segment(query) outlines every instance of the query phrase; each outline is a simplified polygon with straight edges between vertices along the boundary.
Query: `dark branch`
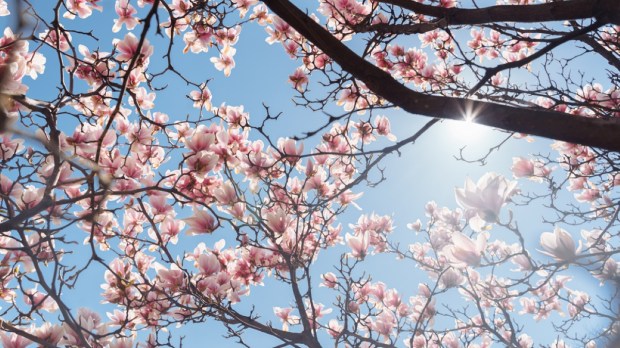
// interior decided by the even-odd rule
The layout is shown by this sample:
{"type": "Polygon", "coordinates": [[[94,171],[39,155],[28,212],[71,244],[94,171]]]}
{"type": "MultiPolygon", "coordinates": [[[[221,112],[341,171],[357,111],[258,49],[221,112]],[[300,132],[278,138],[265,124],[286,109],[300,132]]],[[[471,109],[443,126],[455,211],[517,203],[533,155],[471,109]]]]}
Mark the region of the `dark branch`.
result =
{"type": "Polygon", "coordinates": [[[410,113],[433,117],[464,121],[466,114],[475,115],[475,122],[481,124],[510,131],[525,133],[620,152],[620,143],[617,139],[620,134],[620,121],[582,117],[558,112],[540,109],[520,108],[487,102],[456,98],[428,95],[411,90],[396,80],[389,74],[359,56],[290,2],[283,0],[262,0],[269,8],[330,57],[355,78],[365,83],[372,92],[410,113]]]}

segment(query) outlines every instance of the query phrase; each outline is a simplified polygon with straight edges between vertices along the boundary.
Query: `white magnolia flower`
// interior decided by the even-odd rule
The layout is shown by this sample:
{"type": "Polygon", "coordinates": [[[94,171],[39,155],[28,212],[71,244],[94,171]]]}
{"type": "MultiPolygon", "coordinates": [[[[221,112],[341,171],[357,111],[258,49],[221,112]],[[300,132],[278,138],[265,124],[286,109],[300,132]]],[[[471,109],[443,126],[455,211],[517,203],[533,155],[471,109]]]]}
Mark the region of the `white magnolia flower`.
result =
{"type": "Polygon", "coordinates": [[[496,222],[501,209],[517,191],[516,189],[517,181],[507,181],[503,176],[494,173],[487,173],[480,178],[476,184],[469,178],[466,180],[464,188],[456,188],[455,193],[457,202],[461,207],[475,211],[478,216],[488,222],[496,222]]]}
{"type": "Polygon", "coordinates": [[[541,252],[561,262],[567,262],[573,260],[582,249],[582,244],[579,240],[579,247],[575,248],[575,243],[571,235],[566,231],[558,227],[556,227],[553,232],[546,232],[541,235],[540,243],[544,250],[541,252]]]}
{"type": "Polygon", "coordinates": [[[467,266],[476,267],[480,264],[482,256],[486,248],[488,236],[484,233],[478,234],[476,240],[474,240],[459,232],[455,232],[452,236],[452,245],[447,246],[444,250],[444,252],[450,263],[460,266],[466,265],[467,266]]]}

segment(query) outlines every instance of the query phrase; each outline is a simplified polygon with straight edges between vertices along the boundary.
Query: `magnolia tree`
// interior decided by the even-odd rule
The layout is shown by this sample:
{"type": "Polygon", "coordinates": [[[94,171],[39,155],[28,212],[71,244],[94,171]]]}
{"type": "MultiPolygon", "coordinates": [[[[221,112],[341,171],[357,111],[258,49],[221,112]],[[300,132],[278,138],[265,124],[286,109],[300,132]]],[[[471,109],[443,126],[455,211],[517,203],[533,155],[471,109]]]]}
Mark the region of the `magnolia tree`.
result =
{"type": "Polygon", "coordinates": [[[462,347],[606,346],[620,329],[616,285],[618,277],[620,186],[620,2],[614,0],[500,1],[495,4],[461,0],[323,0],[296,5],[286,0],[118,0],[114,3],[94,0],[0,2],[0,12],[8,23],[0,42],[0,293],[1,303],[0,338],[4,347],[173,347],[184,343],[174,329],[183,325],[224,326],[231,343],[254,347],[256,337],[267,336],[279,346],[462,347]],[[366,212],[349,225],[342,214],[362,196],[365,182],[383,181],[382,159],[419,139],[442,118],[485,124],[505,130],[507,138],[478,160],[484,162],[510,138],[530,139],[527,133],[555,139],[547,155],[513,157],[512,176],[490,172],[457,188],[450,208],[427,203],[425,217],[383,215],[366,212]],[[266,107],[251,118],[242,105],[215,104],[208,84],[234,74],[236,47],[241,32],[261,26],[267,44],[280,45],[299,67],[288,72],[297,105],[315,111],[324,123],[299,135],[276,139],[267,126],[281,120],[266,107]],[[432,118],[418,130],[398,139],[391,133],[389,109],[394,108],[432,118]],[[392,255],[389,267],[403,271],[408,285],[383,283],[365,265],[383,254],[392,255]],[[270,310],[261,311],[250,291],[262,284],[278,286],[284,299],[261,299],[270,310]],[[88,294],[89,306],[75,309],[70,302],[87,282],[101,283],[100,294],[88,294]],[[182,115],[157,109],[156,101],[171,97],[194,110],[182,115]],[[547,209],[537,217],[518,215],[517,206],[542,202],[547,209]],[[540,232],[522,231],[518,219],[544,221],[540,232]],[[392,218],[413,231],[397,241],[392,218]],[[182,70],[185,61],[200,62],[207,74],[182,70]],[[532,192],[519,189],[526,180],[536,183],[532,192]],[[165,88],[174,80],[186,89],[165,88]],[[543,323],[556,332],[536,330],[543,323]],[[321,286],[330,297],[316,295],[321,286]]]}

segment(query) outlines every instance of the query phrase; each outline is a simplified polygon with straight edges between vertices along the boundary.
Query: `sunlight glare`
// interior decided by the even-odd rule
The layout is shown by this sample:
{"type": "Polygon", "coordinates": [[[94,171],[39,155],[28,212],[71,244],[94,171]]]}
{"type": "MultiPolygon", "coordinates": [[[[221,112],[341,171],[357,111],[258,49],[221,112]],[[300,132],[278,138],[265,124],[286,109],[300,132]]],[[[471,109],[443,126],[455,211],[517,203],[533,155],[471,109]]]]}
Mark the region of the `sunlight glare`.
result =
{"type": "Polygon", "coordinates": [[[475,114],[472,112],[465,112],[464,121],[447,120],[445,124],[446,124],[450,138],[457,142],[464,144],[462,145],[479,143],[485,131],[486,127],[478,124],[474,122],[475,118],[475,114]]]}

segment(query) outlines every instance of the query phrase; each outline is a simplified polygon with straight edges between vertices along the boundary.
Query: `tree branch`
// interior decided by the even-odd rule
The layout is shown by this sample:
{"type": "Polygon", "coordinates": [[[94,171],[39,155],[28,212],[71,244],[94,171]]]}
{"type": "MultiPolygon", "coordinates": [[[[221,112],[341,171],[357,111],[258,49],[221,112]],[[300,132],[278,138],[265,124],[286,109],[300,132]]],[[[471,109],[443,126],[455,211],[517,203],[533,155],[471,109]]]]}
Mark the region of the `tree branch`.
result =
{"type": "Polygon", "coordinates": [[[421,3],[411,0],[380,0],[380,2],[391,4],[424,15],[447,19],[450,25],[462,25],[485,24],[497,22],[516,22],[531,23],[595,18],[615,24],[620,24],[620,1],[614,0],[576,0],[529,5],[500,5],[474,9],[454,8],[445,8],[421,3]]]}
{"type": "MultiPolygon", "coordinates": [[[[262,0],[269,8],[341,66],[355,78],[365,83],[372,92],[410,113],[433,117],[463,121],[466,117],[474,117],[476,123],[515,132],[519,132],[616,151],[620,151],[620,143],[618,139],[620,132],[620,121],[613,119],[600,119],[577,116],[543,109],[521,108],[467,99],[428,95],[411,90],[396,80],[389,74],[359,56],[290,2],[286,0],[262,0]]],[[[575,1],[576,4],[584,1],[575,1]]]]}

